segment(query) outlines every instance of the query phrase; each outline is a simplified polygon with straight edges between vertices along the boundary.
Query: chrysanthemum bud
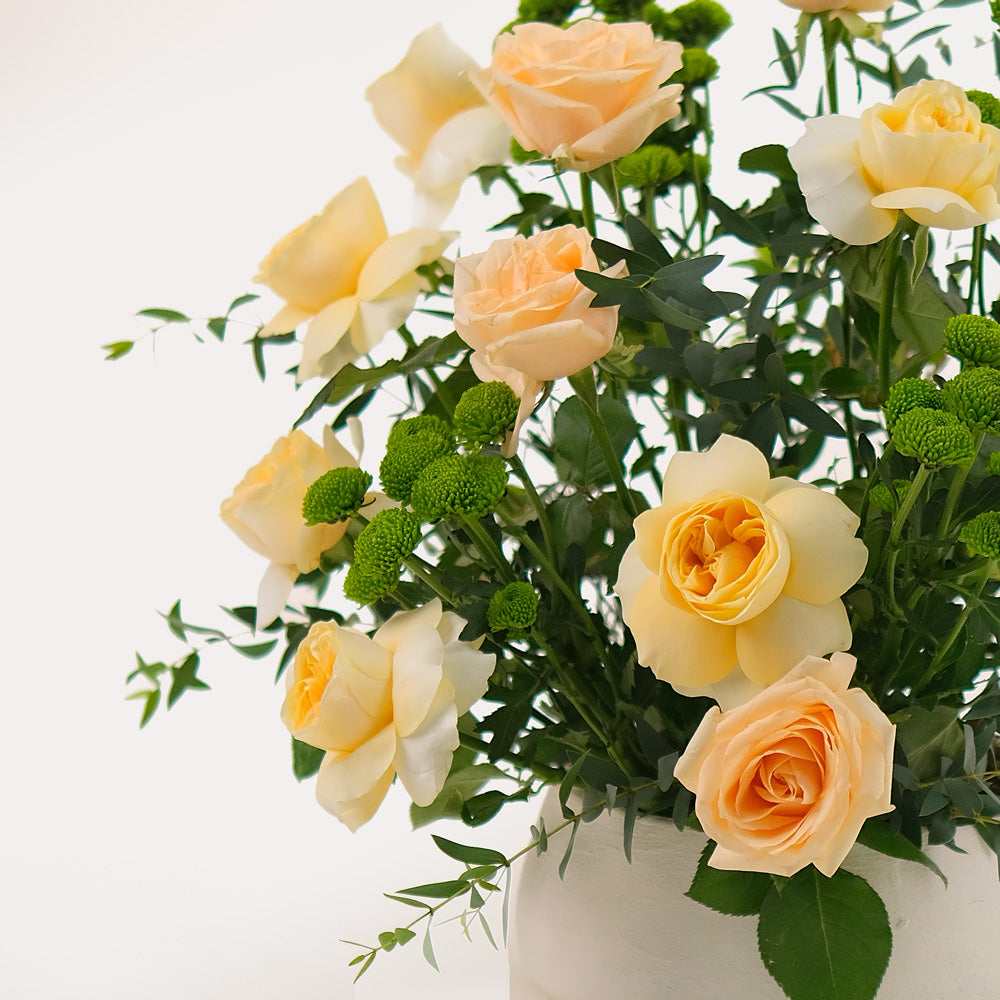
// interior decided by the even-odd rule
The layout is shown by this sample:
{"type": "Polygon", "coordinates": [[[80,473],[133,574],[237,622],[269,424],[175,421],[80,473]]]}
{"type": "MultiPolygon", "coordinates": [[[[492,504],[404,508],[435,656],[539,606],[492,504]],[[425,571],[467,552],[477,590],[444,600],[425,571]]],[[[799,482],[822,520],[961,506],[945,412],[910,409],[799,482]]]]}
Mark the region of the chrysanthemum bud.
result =
{"type": "Polygon", "coordinates": [[[487,609],[487,619],[491,630],[496,631],[507,629],[522,631],[530,628],[536,620],[539,600],[538,595],[530,584],[525,582],[512,582],[493,594],[487,609]]]}
{"type": "Polygon", "coordinates": [[[973,554],[992,559],[1000,559],[1000,511],[992,510],[981,513],[964,525],[959,534],[959,540],[965,544],[973,554]]]}
{"type": "Polygon", "coordinates": [[[901,379],[892,386],[887,400],[883,407],[887,428],[891,434],[900,416],[910,410],[918,408],[944,409],[944,402],[935,384],[923,379],[913,377],[901,379]]]}
{"type": "Polygon", "coordinates": [[[493,510],[506,491],[508,474],[505,460],[497,456],[475,456],[451,455],[437,459],[425,468],[413,485],[411,499],[414,511],[424,519],[436,520],[451,514],[462,514],[473,517],[481,517],[493,510]]]}
{"type": "Polygon", "coordinates": [[[365,495],[372,481],[372,476],[360,468],[352,467],[339,467],[326,472],[308,487],[302,502],[302,514],[308,526],[324,523],[334,523],[348,518],[357,513],[364,501],[365,495]]]}
{"type": "Polygon", "coordinates": [[[493,381],[475,385],[464,392],[455,408],[454,421],[457,432],[462,439],[470,444],[483,445],[502,442],[515,425],[520,401],[511,388],[505,382],[493,381]]]}
{"type": "Polygon", "coordinates": [[[947,323],[944,332],[945,350],[966,365],[1000,366],[1000,324],[988,317],[966,314],[952,317],[947,323]]]}
{"type": "Polygon", "coordinates": [[[1000,432],[1000,371],[989,367],[972,367],[964,370],[946,383],[941,392],[947,408],[973,430],[994,433],[1000,432]]]}
{"type": "Polygon", "coordinates": [[[970,429],[954,415],[941,410],[917,407],[902,414],[896,422],[891,437],[900,454],[916,457],[924,466],[939,467],[970,464],[974,456],[974,443],[970,429]]]}

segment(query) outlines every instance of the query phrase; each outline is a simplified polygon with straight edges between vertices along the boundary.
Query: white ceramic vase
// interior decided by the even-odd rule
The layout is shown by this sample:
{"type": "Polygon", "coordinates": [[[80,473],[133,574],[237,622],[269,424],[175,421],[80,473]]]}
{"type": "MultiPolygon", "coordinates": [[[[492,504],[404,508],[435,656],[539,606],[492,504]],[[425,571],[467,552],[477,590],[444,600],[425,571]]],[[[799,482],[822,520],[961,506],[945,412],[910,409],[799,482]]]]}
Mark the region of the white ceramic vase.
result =
{"type": "MultiPolygon", "coordinates": [[[[784,994],[766,971],[757,953],[756,918],[721,915],[685,897],[706,840],[693,831],[678,832],[670,821],[641,816],[635,825],[631,866],[623,854],[623,811],[617,810],[579,828],[564,880],[557,874],[567,835],[553,836],[547,853],[526,855],[516,866],[509,939],[510,1000],[783,1000],[784,994]]],[[[1000,921],[1000,885],[996,859],[973,830],[960,828],[958,842],[965,856],[939,846],[927,850],[948,878],[947,889],[937,876],[919,864],[896,861],[856,845],[844,866],[867,879],[885,901],[893,932],[893,954],[877,1000],[996,1000],[995,968],[1000,921]]],[[[557,797],[552,790],[543,802],[542,815],[549,830],[561,821],[557,797]]]]}

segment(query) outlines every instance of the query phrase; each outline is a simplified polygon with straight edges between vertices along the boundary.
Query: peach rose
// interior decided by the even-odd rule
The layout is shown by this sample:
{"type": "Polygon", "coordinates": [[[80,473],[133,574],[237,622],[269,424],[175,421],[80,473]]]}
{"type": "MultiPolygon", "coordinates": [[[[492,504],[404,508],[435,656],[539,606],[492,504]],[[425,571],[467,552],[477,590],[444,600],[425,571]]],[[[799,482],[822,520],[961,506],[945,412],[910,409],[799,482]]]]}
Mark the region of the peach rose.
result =
{"type": "Polygon", "coordinates": [[[982,122],[979,110],[954,84],[938,80],[926,80],[898,92],[891,105],[876,104],[856,119],[841,115],[823,116],[806,122],[806,132],[789,150],[789,158],[796,172],[811,215],[834,236],[853,245],[867,245],[882,239],[893,230],[900,210],[920,225],[950,229],[968,229],[1000,218],[1000,129],[982,122]]]}
{"type": "Polygon", "coordinates": [[[408,317],[424,284],[415,269],[438,259],[457,234],[430,229],[415,229],[389,237],[380,208],[367,178],[359,178],[334,197],[321,212],[284,236],[263,260],[254,281],[268,286],[288,303],[262,329],[261,336],[289,332],[308,320],[296,381],[332,375],[345,364],[374,348],[388,331],[399,326],[408,317]]]}
{"type": "Polygon", "coordinates": [[[723,870],[759,871],[788,877],[811,863],[828,878],[834,874],[854,844],[865,819],[891,811],[890,801],[895,727],[861,688],[847,689],[857,660],[841,652],[827,660],[809,656],[781,680],[739,707],[725,712],[714,706],[706,714],[673,772],[679,781],[695,794],[695,811],[706,835],[718,844],[708,864],[723,870]]]}
{"type": "Polygon", "coordinates": [[[326,622],[315,622],[299,646],[287,678],[287,692],[281,711],[282,720],[295,738],[327,751],[317,777],[317,798],[321,806],[354,830],[372,818],[396,775],[416,805],[429,805],[441,791],[459,741],[457,722],[486,691],[496,657],[478,652],[478,643],[463,642],[458,638],[466,623],[435,600],[420,608],[395,614],[371,637],[353,629],[326,622]]]}
{"type": "Polygon", "coordinates": [[[257,601],[257,627],[264,627],[281,614],[298,574],[314,571],[319,566],[321,553],[336,545],[346,532],[347,522],[306,526],[300,509],[308,486],[331,468],[357,465],[356,459],[338,443],[331,429],[326,427],[322,449],[299,428],[278,440],[267,455],[249,470],[220,508],[221,518],[251,549],[269,560],[270,564],[260,583],[257,601]]]}
{"type": "Polygon", "coordinates": [[[566,163],[573,170],[590,171],[635,150],[655,129],[678,114],[681,85],[660,86],[681,67],[681,44],[656,39],[647,23],[614,23],[585,19],[565,29],[546,23],[523,23],[498,36],[489,68],[470,72],[469,79],[498,112],[522,147],[566,163]]]}
{"type": "Polygon", "coordinates": [[[381,128],[404,149],[404,155],[396,160],[397,166],[413,180],[427,217],[442,219],[454,204],[462,184],[472,171],[488,164],[505,162],[509,158],[510,131],[468,80],[466,74],[480,67],[448,37],[439,23],[419,34],[413,41],[401,63],[369,85],[365,95],[381,128]]]}
{"type": "Polygon", "coordinates": [[[831,11],[875,12],[888,10],[895,0],[780,0],[784,5],[809,13],[821,13],[831,11]]]}
{"type": "MultiPolygon", "coordinates": [[[[481,381],[505,381],[523,403],[517,426],[529,415],[544,382],[580,371],[611,350],[617,326],[618,306],[592,308],[595,293],[584,286],[573,272],[578,269],[600,271],[587,230],[569,225],[526,236],[494,241],[486,252],[458,258],[454,280],[454,322],[456,331],[473,350],[471,365],[481,381]]],[[[614,276],[625,270],[623,262],[603,273],[614,276]]]]}
{"type": "Polygon", "coordinates": [[[784,675],[803,659],[849,648],[852,633],[841,595],[859,579],[867,562],[867,548],[855,535],[860,520],[839,498],[816,487],[783,477],[770,480],[767,460],[751,443],[724,434],[706,453],[674,453],[665,471],[661,506],[641,513],[635,522],[635,539],[623,556],[615,589],[622,603],[624,619],[635,639],[639,661],[684,694],[709,694],[728,703],[740,701],[784,675]]]}

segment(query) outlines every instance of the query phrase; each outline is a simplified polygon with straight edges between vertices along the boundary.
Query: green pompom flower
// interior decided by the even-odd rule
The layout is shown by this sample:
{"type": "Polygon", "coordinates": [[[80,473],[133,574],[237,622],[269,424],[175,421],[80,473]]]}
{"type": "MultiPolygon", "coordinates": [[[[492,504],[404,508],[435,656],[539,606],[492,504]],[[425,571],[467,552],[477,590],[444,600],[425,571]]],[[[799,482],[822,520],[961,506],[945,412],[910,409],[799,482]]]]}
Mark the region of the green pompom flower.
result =
{"type": "Polygon", "coordinates": [[[924,407],[917,407],[902,414],[896,422],[891,437],[900,454],[916,457],[923,465],[934,468],[969,464],[974,456],[974,445],[971,430],[953,414],[941,410],[924,407]]]}
{"type": "Polygon", "coordinates": [[[450,426],[438,418],[430,416],[419,416],[396,423],[387,439],[386,451],[379,468],[379,475],[382,488],[389,497],[404,504],[410,503],[413,484],[428,465],[438,458],[455,453],[455,439],[450,426]]]}
{"type": "Polygon", "coordinates": [[[344,584],[344,595],[350,600],[362,605],[368,605],[393,590],[398,582],[398,574],[394,576],[377,573],[373,574],[365,572],[359,565],[351,565],[345,577],[344,584]]]}
{"type": "Polygon", "coordinates": [[[357,537],[354,547],[354,561],[347,574],[344,585],[344,595],[360,604],[368,604],[396,587],[403,561],[413,552],[421,537],[420,522],[411,512],[398,508],[391,508],[379,512],[357,537]]]}
{"type": "Polygon", "coordinates": [[[992,510],[981,513],[965,524],[959,534],[959,540],[965,544],[973,554],[991,559],[1000,559],[1000,511],[992,510]]]}
{"type": "Polygon", "coordinates": [[[521,0],[518,7],[518,14],[517,21],[522,22],[530,22],[534,21],[561,24],[571,15],[577,5],[577,0],[521,0]]]}
{"type": "Polygon", "coordinates": [[[899,380],[890,389],[888,398],[883,408],[888,432],[892,433],[898,420],[904,413],[917,408],[944,409],[944,401],[936,385],[924,379],[912,377],[899,380]]]}
{"type": "Polygon", "coordinates": [[[989,367],[972,367],[964,370],[944,385],[942,393],[947,408],[973,430],[994,433],[1000,432],[1000,371],[989,367]]]}
{"type": "Polygon", "coordinates": [[[990,476],[1000,476],[1000,451],[991,453],[987,461],[987,471],[990,476]]]}
{"type": "Polygon", "coordinates": [[[692,0],[668,12],[663,19],[657,18],[657,26],[662,27],[663,36],[677,40],[687,48],[695,47],[706,48],[721,36],[732,24],[732,17],[721,5],[713,0],[692,0]]]}
{"type": "Polygon", "coordinates": [[[976,366],[1000,366],[1000,324],[988,317],[965,314],[951,317],[944,328],[945,350],[965,365],[976,366]]]}
{"type": "Polygon", "coordinates": [[[624,156],[615,165],[615,170],[620,186],[627,186],[640,190],[658,187],[679,176],[685,169],[683,160],[677,152],[669,147],[656,144],[650,144],[624,156]]]}
{"type": "Polygon", "coordinates": [[[464,392],[454,410],[454,423],[459,436],[471,445],[483,445],[502,442],[508,433],[514,429],[519,407],[518,397],[505,382],[491,381],[473,386],[464,392]]]}
{"type": "Polygon", "coordinates": [[[334,523],[355,515],[362,505],[367,491],[373,479],[370,474],[357,467],[339,467],[326,472],[308,487],[302,502],[302,513],[307,525],[311,526],[323,523],[334,523]]]}
{"type": "Polygon", "coordinates": [[[703,48],[685,48],[682,54],[682,67],[670,77],[671,82],[677,82],[689,84],[703,84],[714,78],[718,74],[719,66],[718,61],[703,48]]]}
{"type": "Polygon", "coordinates": [[[965,93],[968,100],[977,106],[980,112],[982,123],[1000,128],[1000,101],[993,95],[987,92],[978,90],[970,90],[965,93]]]}
{"type": "Polygon", "coordinates": [[[436,520],[451,514],[461,514],[476,518],[484,516],[495,508],[506,491],[508,475],[505,461],[500,456],[464,455],[450,455],[436,459],[423,470],[412,486],[411,503],[415,512],[425,520],[436,520]]]}
{"type": "Polygon", "coordinates": [[[492,631],[499,631],[507,629],[521,631],[529,629],[536,621],[539,596],[530,584],[525,582],[512,582],[493,594],[487,609],[487,620],[492,631]]]}

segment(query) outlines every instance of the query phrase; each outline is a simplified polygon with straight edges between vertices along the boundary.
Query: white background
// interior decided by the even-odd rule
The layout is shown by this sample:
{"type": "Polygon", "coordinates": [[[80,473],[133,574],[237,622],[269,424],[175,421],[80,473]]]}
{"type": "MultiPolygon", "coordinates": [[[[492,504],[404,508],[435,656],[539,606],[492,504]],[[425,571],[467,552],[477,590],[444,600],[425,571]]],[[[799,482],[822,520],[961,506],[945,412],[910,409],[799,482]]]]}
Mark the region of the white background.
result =
{"type": "MultiPolygon", "coordinates": [[[[134,311],[156,305],[209,317],[245,291],[270,245],[362,172],[370,174],[393,232],[409,228],[411,191],[391,162],[397,151],[371,119],[362,95],[368,83],[399,60],[414,34],[438,20],[482,64],[494,32],[515,15],[515,0],[382,0],[376,3],[252,0],[35,0],[0,12],[0,212],[3,470],[2,686],[0,690],[0,994],[11,1000],[123,1000],[131,998],[362,1000],[395,996],[497,1000],[506,996],[505,957],[445,926],[434,936],[442,974],[425,966],[417,943],[384,958],[353,989],[342,938],[365,940],[411,915],[379,894],[416,882],[450,877],[454,866],[431,846],[428,832],[409,833],[405,798],[395,790],[374,821],[352,837],[292,777],[271,662],[247,661],[220,649],[206,655],[201,674],[214,691],[190,694],[139,733],[139,704],[123,700],[136,648],[149,659],[173,660],[183,652],[155,614],[180,597],[194,622],[225,622],[215,605],[252,603],[263,564],[217,521],[217,504],[299,413],[308,397],[280,378],[262,387],[240,342],[198,345],[184,329],[168,329],[114,365],[104,362],[98,345],[142,334],[134,311]]],[[[716,49],[724,71],[713,97],[721,196],[738,204],[752,186],[732,168],[739,151],[766,141],[793,142],[799,128],[759,97],[741,104],[743,93],[780,73],[768,68],[771,19],[790,35],[796,14],[769,0],[733,0],[736,26],[716,49]]],[[[441,833],[512,852],[525,840],[532,807],[484,830],[441,833]]],[[[500,210],[478,208],[472,184],[452,222],[500,218],[500,210]]],[[[984,72],[955,82],[995,91],[987,59],[984,72]]],[[[981,36],[989,33],[985,2],[966,19],[981,36]]],[[[295,357],[272,354],[275,371],[295,357]]]]}

